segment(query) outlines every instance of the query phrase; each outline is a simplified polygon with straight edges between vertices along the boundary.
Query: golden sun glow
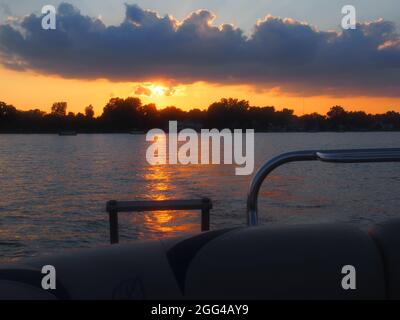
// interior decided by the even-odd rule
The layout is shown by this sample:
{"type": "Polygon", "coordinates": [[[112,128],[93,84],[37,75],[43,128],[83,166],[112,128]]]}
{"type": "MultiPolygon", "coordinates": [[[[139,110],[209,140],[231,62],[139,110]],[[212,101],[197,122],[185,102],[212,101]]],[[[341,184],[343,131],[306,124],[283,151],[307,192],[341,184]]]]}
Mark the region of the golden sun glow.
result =
{"type": "Polygon", "coordinates": [[[166,92],[169,89],[160,85],[153,85],[151,88],[152,94],[155,95],[164,96],[166,92]]]}
{"type": "Polygon", "coordinates": [[[317,96],[306,97],[288,96],[278,90],[265,92],[255,90],[247,85],[215,85],[204,82],[198,82],[191,84],[172,85],[166,82],[156,80],[149,82],[112,82],[105,80],[94,80],[90,81],[71,79],[65,79],[58,77],[46,75],[41,75],[31,72],[19,72],[5,69],[0,66],[0,100],[13,105],[22,110],[28,110],[38,108],[49,113],[52,103],[65,100],[68,104],[68,111],[81,112],[90,104],[94,106],[96,115],[101,115],[104,107],[110,98],[117,97],[125,98],[131,96],[138,96],[144,104],[155,103],[158,108],[174,106],[187,110],[194,108],[204,109],[214,102],[226,97],[232,97],[240,99],[250,100],[252,105],[265,106],[274,106],[278,109],[287,108],[294,109],[296,114],[300,115],[304,113],[318,112],[324,114],[334,105],[343,105],[348,111],[361,110],[373,113],[381,113],[392,110],[400,111],[400,99],[396,97],[375,97],[359,96],[339,97],[317,96]]]}
{"type": "Polygon", "coordinates": [[[161,97],[171,97],[181,95],[183,91],[184,87],[182,86],[168,86],[163,84],[147,82],[148,83],[142,83],[137,85],[134,90],[134,94],[146,97],[150,97],[154,98],[161,97]]]}

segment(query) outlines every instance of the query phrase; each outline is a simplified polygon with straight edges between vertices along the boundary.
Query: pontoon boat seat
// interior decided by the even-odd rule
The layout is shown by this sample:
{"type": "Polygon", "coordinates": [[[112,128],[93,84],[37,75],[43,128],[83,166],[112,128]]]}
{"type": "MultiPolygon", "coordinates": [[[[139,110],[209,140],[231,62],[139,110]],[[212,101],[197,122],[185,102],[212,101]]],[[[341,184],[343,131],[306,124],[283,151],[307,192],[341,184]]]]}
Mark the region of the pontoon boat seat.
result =
{"type": "Polygon", "coordinates": [[[25,260],[18,264],[0,267],[0,298],[25,299],[305,299],[400,299],[400,220],[393,220],[375,227],[370,233],[361,231],[355,227],[337,224],[322,224],[274,227],[266,226],[218,230],[181,238],[155,241],[146,241],[67,253],[60,255],[25,260]],[[57,290],[44,291],[41,287],[41,268],[45,265],[54,265],[57,272],[57,290]],[[355,266],[356,272],[356,290],[343,290],[342,285],[342,268],[347,265],[355,266]]]}

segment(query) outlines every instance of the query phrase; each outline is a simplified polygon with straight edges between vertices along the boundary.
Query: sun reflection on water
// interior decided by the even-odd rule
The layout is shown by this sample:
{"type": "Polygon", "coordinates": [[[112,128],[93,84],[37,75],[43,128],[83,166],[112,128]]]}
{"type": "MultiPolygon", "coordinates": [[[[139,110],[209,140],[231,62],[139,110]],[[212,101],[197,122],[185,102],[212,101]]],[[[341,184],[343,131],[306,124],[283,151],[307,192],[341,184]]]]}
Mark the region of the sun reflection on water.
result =
{"type": "MultiPolygon", "coordinates": [[[[181,234],[194,233],[199,232],[200,228],[200,217],[199,212],[183,210],[184,211],[168,210],[166,211],[159,211],[145,212],[137,216],[134,222],[141,225],[138,237],[143,239],[155,238],[162,238],[174,236],[181,234]]],[[[173,178],[174,170],[169,166],[160,165],[156,166],[149,166],[146,171],[144,178],[146,182],[146,191],[148,193],[143,196],[149,200],[180,200],[184,198],[177,190],[178,189],[173,178]]]]}

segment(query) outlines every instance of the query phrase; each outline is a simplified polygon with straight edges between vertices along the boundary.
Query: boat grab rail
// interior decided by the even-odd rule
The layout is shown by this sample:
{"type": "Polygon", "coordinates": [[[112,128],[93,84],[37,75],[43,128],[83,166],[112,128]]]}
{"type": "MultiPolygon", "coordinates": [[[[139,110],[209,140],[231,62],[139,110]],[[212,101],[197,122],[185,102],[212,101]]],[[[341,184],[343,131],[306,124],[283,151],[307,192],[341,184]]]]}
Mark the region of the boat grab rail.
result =
{"type": "Polygon", "coordinates": [[[312,161],[317,161],[333,163],[366,163],[389,162],[400,162],[400,148],[386,148],[382,149],[359,149],[337,150],[314,150],[290,152],[282,154],[268,161],[257,171],[252,180],[250,186],[247,199],[247,222],[248,226],[254,226],[258,225],[258,207],[257,207],[260,188],[267,176],[278,167],[289,162],[312,161]]]}
{"type": "Polygon", "coordinates": [[[108,212],[109,216],[110,243],[113,244],[119,243],[119,233],[118,212],[134,212],[157,211],[180,210],[201,210],[201,230],[202,232],[210,230],[210,211],[212,208],[212,201],[208,198],[200,198],[202,199],[182,200],[158,200],[136,201],[121,201],[111,200],[106,203],[106,211],[108,212]]]}

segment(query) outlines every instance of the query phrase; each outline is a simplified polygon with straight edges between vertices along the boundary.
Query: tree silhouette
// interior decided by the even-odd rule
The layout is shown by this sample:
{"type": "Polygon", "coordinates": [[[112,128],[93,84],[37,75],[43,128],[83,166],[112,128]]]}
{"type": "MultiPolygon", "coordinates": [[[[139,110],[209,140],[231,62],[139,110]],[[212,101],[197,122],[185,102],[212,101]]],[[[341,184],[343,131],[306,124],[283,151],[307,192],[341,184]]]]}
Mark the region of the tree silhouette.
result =
{"type": "Polygon", "coordinates": [[[91,105],[90,105],[86,107],[85,110],[85,115],[87,118],[91,119],[93,118],[95,113],[94,112],[94,107],[91,105]]]}
{"type": "Polygon", "coordinates": [[[317,113],[313,113],[311,114],[304,115],[300,118],[300,122],[302,123],[301,129],[305,130],[306,131],[319,131],[325,129],[326,125],[326,117],[317,113]]]}
{"type": "Polygon", "coordinates": [[[129,97],[125,99],[117,98],[112,98],[103,109],[103,113],[101,119],[106,127],[107,128],[112,131],[114,131],[114,125],[117,124],[119,130],[127,130],[134,129],[139,123],[139,110],[142,105],[140,98],[129,97]]]}
{"type": "Polygon", "coordinates": [[[56,102],[52,105],[51,109],[51,113],[56,116],[62,117],[66,116],[67,104],[66,102],[56,102]]]}
{"type": "Polygon", "coordinates": [[[334,129],[341,129],[345,125],[347,113],[341,106],[333,106],[327,114],[328,118],[330,121],[334,129]]]}
{"type": "Polygon", "coordinates": [[[4,102],[1,102],[0,100],[0,119],[5,120],[15,116],[17,114],[17,110],[14,106],[8,105],[4,102]]]}
{"type": "Polygon", "coordinates": [[[248,101],[235,99],[231,98],[224,98],[217,102],[210,105],[207,111],[207,120],[209,124],[218,128],[241,128],[246,126],[248,121],[248,112],[250,108],[248,101]]]}
{"type": "Polygon", "coordinates": [[[198,130],[202,128],[219,128],[242,129],[253,128],[257,131],[311,131],[344,130],[359,131],[382,130],[400,130],[400,113],[393,111],[375,115],[368,114],[362,111],[346,111],[342,106],[333,106],[325,116],[315,113],[299,116],[295,115],[292,109],[277,110],[272,106],[251,106],[248,101],[231,98],[224,98],[217,102],[212,103],[208,108],[185,111],[173,106],[158,110],[155,104],[142,105],[141,99],[134,97],[126,98],[113,98],[107,103],[99,117],[95,117],[92,104],[85,108],[84,114],[80,112],[76,114],[72,112],[67,113],[67,102],[55,102],[48,114],[36,108],[28,111],[21,111],[4,102],[0,102],[0,132],[39,132],[47,133],[68,130],[83,132],[128,132],[134,130],[148,130],[154,128],[168,129],[168,121],[175,120],[179,122],[181,128],[193,128],[198,130]]]}

